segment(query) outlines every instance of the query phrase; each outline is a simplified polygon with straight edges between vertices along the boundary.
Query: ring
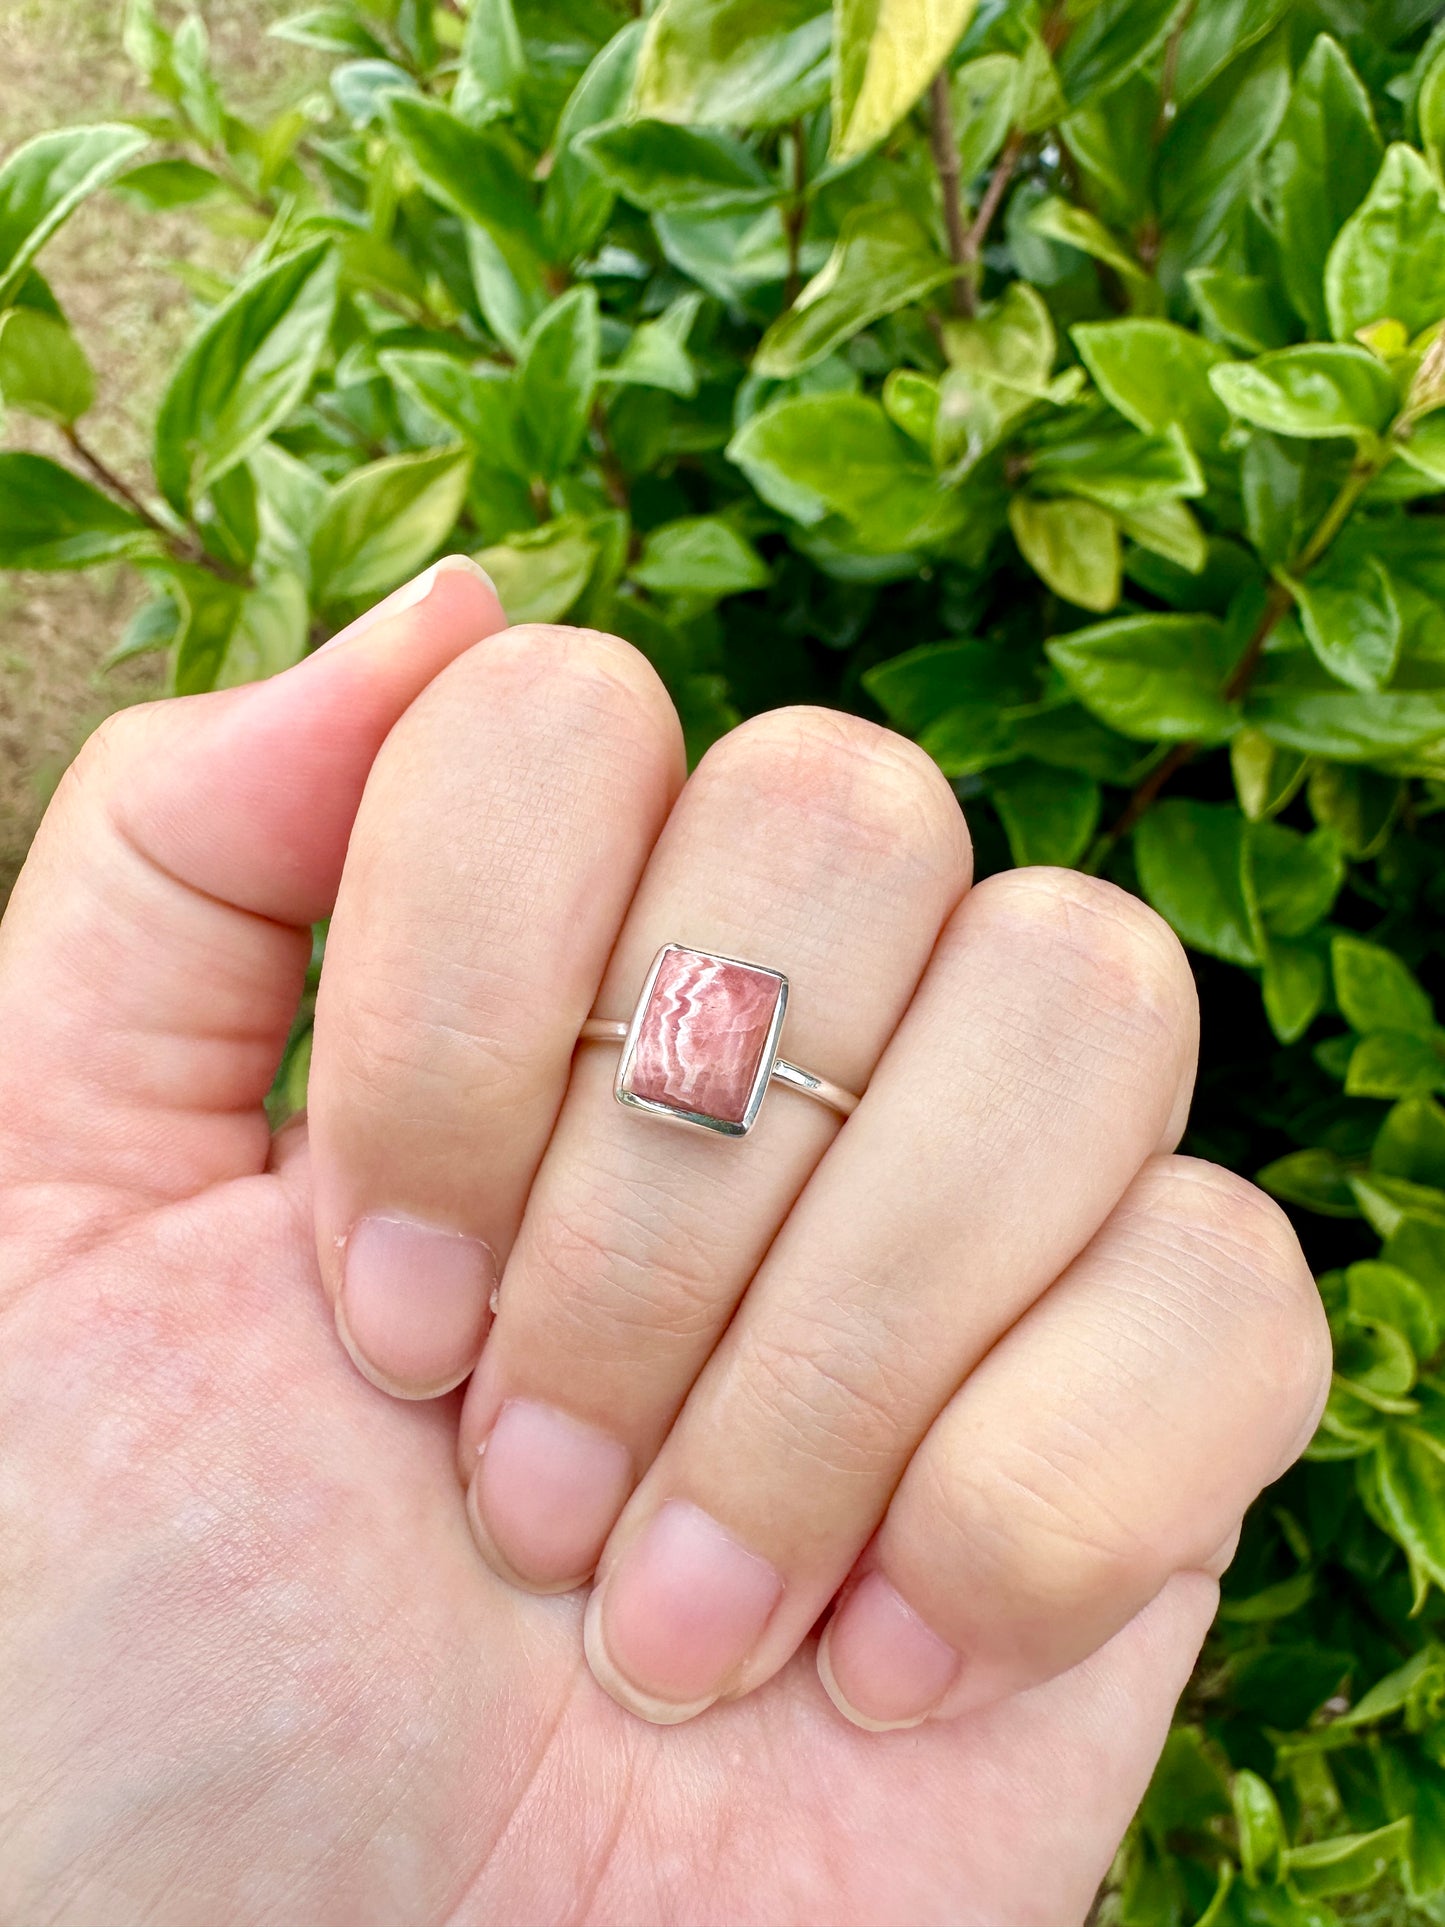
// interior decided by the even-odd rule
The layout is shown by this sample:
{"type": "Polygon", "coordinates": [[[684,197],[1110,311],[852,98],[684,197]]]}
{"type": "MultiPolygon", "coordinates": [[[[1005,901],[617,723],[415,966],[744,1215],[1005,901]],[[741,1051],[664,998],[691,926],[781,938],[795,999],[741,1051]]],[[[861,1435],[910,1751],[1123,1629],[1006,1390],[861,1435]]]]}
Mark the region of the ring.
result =
{"type": "Polygon", "coordinates": [[[623,1044],[613,1095],[624,1105],[734,1138],[746,1134],[754,1124],[769,1084],[774,1081],[815,1099],[846,1118],[860,1101],[853,1093],[778,1056],[778,1049],[788,1001],[788,980],[779,971],[670,943],[660,950],[649,971],[630,1023],[590,1016],[582,1026],[579,1040],[623,1044]]]}

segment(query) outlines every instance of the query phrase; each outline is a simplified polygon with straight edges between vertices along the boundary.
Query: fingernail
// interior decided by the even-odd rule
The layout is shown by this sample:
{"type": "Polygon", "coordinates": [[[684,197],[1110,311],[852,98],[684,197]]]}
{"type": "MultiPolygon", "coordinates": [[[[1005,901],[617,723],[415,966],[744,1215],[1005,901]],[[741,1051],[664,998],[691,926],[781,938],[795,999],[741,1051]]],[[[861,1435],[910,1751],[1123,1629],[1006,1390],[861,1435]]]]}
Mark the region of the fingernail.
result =
{"type": "Polygon", "coordinates": [[[928,1627],[880,1571],[866,1575],[842,1603],[825,1630],[817,1660],[821,1681],[837,1709],[856,1725],[874,1732],[919,1725],[941,1702],[960,1670],[960,1655],[928,1627]]]}
{"type": "Polygon", "coordinates": [[[338,1334],[360,1372],[383,1390],[402,1398],[429,1398],[451,1389],[474,1368],[489,1321],[489,1298],[497,1276],[492,1251],[480,1240],[404,1218],[373,1215],[358,1221],[344,1244],[342,1284],[335,1311],[338,1334]]]}
{"type": "Polygon", "coordinates": [[[632,1455],[620,1441],[546,1403],[516,1398],[503,1404],[469,1486],[468,1512],[482,1555],[503,1576],[533,1591],[562,1592],[583,1584],[594,1569],[607,1536],[632,1487],[632,1455]]]}
{"type": "Polygon", "coordinates": [[[393,617],[425,601],[441,575],[454,572],[470,573],[496,595],[495,585],[489,575],[469,556],[458,554],[443,557],[419,575],[400,587],[329,639],[316,653],[356,640],[379,621],[393,617]]]}
{"type": "Polygon", "coordinates": [[[715,1519],[688,1501],[671,1500],[662,1507],[591,1596],[583,1634],[589,1665],[599,1684],[626,1708],[653,1723],[670,1724],[693,1718],[717,1699],[758,1642],[782,1594],[783,1579],[769,1562],[748,1551],[715,1519]]]}

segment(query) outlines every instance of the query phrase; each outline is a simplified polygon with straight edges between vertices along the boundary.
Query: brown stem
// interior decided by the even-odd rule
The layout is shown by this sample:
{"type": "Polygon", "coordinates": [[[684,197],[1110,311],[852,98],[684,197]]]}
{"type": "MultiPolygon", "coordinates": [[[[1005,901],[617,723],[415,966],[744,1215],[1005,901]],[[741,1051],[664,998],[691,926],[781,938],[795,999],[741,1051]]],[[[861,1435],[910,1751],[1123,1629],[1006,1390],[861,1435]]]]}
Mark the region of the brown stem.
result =
{"type": "Polygon", "coordinates": [[[611,439],[601,403],[594,405],[591,418],[591,425],[599,446],[599,467],[605,489],[614,507],[630,513],[630,492],[625,474],[611,439]]]}
{"type": "Polygon", "coordinates": [[[222,563],[207,553],[197,538],[189,534],[182,535],[155,514],[141,496],[87,444],[73,425],[65,425],[62,432],[72,453],[106,490],[128,507],[147,527],[160,536],[173,558],[202,568],[222,580],[235,583],[239,578],[222,563]]]}
{"type": "Polygon", "coordinates": [[[964,252],[971,286],[976,283],[979,262],[987,234],[1025,149],[1025,137],[1015,130],[1008,138],[1000,154],[981,198],[972,223],[964,238],[964,252]]]}
{"type": "Polygon", "coordinates": [[[945,66],[935,75],[930,88],[930,134],[933,159],[940,184],[950,256],[959,270],[951,284],[953,307],[960,316],[971,316],[977,308],[973,272],[976,253],[970,255],[968,235],[963,215],[961,170],[950,97],[948,72],[945,66]]]}
{"type": "Polygon", "coordinates": [[[1188,0],[1188,4],[1182,7],[1170,33],[1166,48],[1161,79],[1160,101],[1151,136],[1153,145],[1158,146],[1172,121],[1174,114],[1174,93],[1182,40],[1193,13],[1193,0],[1188,0]]]}
{"type": "Polygon", "coordinates": [[[788,255],[788,264],[784,296],[785,307],[791,308],[801,288],[801,249],[808,216],[806,139],[802,121],[796,121],[792,129],[793,151],[792,193],[783,215],[788,255]]]}
{"type": "MultiPolygon", "coordinates": [[[[1121,839],[1132,830],[1176,774],[1192,760],[1202,746],[1196,741],[1177,743],[1133,791],[1116,822],[1098,838],[1083,867],[1095,874],[1121,839]]],[[[1384,455],[1358,461],[1307,543],[1282,575],[1297,580],[1306,574],[1323,556],[1349,516],[1363,491],[1393,456],[1388,448],[1384,455]]],[[[1249,689],[1275,627],[1294,602],[1292,591],[1285,580],[1272,581],[1261,613],[1242,652],[1220,691],[1225,702],[1239,702],[1249,689]]]]}

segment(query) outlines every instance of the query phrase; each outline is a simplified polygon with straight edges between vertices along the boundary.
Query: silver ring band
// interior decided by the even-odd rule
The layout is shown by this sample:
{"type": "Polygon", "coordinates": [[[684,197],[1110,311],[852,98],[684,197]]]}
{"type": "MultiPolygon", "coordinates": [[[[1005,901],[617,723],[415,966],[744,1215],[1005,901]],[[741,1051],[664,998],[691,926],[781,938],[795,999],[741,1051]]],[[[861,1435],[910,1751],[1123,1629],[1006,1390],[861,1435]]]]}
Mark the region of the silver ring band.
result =
{"type": "Polygon", "coordinates": [[[768,1088],[775,1081],[847,1118],[860,1100],[849,1090],[782,1057],[779,1048],[790,992],[787,978],[777,970],[675,943],[662,946],[649,971],[630,1022],[590,1016],[581,1027],[579,1040],[621,1045],[613,1095],[621,1104],[675,1122],[737,1138],[752,1128],[768,1088]]]}
{"type": "MultiPolygon", "coordinates": [[[[844,1117],[851,1115],[860,1101],[858,1096],[828,1079],[818,1076],[779,1056],[774,1062],[770,1074],[771,1080],[815,1099],[844,1117]]],[[[626,1044],[631,1026],[626,1022],[588,1017],[579,1034],[579,1041],[626,1044]]]]}

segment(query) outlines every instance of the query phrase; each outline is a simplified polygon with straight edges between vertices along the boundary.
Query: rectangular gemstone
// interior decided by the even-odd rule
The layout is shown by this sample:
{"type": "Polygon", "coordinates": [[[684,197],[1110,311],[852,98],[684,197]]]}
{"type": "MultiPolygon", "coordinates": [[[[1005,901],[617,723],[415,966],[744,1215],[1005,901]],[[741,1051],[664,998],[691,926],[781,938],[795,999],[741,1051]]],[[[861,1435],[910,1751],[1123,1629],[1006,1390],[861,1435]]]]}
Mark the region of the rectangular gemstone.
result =
{"type": "Polygon", "coordinates": [[[778,973],[675,946],[664,951],[645,1006],[636,1022],[626,1089],[634,1097],[677,1111],[697,1114],[728,1124],[742,1125],[761,1067],[783,987],[778,973]]]}

